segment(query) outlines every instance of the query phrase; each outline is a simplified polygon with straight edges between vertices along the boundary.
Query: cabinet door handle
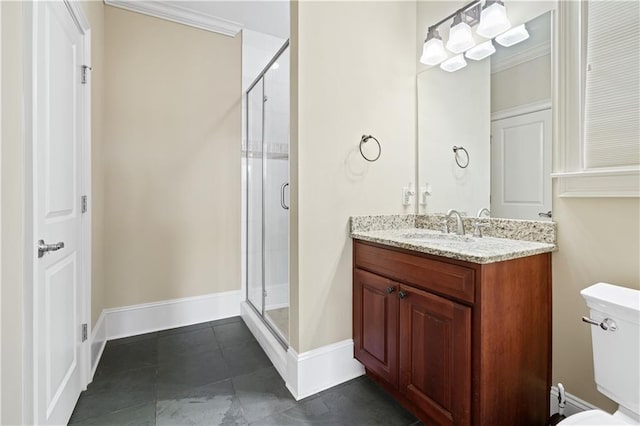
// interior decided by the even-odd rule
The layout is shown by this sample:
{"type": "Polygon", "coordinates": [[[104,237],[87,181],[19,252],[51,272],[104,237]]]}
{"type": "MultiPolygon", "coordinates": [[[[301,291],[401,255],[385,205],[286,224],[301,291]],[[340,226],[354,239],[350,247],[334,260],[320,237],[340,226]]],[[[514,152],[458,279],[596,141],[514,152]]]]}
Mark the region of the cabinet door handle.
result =
{"type": "Polygon", "coordinates": [[[398,295],[400,299],[403,299],[407,297],[409,295],[406,292],[402,291],[400,291],[398,295]]]}
{"type": "Polygon", "coordinates": [[[395,287],[394,286],[391,286],[387,287],[385,291],[386,291],[387,294],[390,294],[394,292],[395,291],[395,287]]]}

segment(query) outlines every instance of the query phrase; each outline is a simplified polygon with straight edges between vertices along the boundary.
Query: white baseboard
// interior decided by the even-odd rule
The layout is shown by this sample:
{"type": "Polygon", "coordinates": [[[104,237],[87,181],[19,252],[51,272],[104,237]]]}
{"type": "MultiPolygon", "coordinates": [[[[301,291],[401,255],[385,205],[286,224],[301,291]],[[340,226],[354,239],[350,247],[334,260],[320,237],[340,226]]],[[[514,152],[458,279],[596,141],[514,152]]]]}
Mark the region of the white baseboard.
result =
{"type": "Polygon", "coordinates": [[[285,349],[246,302],[241,301],[241,291],[229,292],[108,309],[104,309],[92,331],[91,355],[92,377],[107,341],[114,339],[126,337],[240,315],[279,373],[283,378],[287,387],[295,398],[299,400],[364,374],[364,368],[353,356],[353,341],[349,339],[299,354],[291,348],[285,349]]]}
{"type": "Polygon", "coordinates": [[[204,322],[240,315],[241,290],[191,297],[155,302],[118,308],[105,309],[106,331],[107,340],[115,339],[204,322]]]}
{"type": "Polygon", "coordinates": [[[236,316],[240,315],[241,290],[177,299],[107,309],[103,310],[91,332],[91,375],[88,381],[92,381],[98,364],[108,340],[133,336],[156,331],[163,330],[236,316]]]}
{"type": "Polygon", "coordinates": [[[357,377],[364,375],[364,367],[353,356],[353,341],[350,339],[299,354],[291,348],[285,350],[264,324],[262,320],[247,303],[243,302],[241,306],[241,315],[250,330],[267,355],[278,372],[285,382],[288,389],[297,401],[357,377]]]}
{"type": "MultiPolygon", "coordinates": [[[[299,354],[291,348],[286,351],[275,338],[254,311],[242,299],[242,292],[238,290],[201,296],[156,302],[119,308],[105,309],[101,314],[91,332],[91,379],[94,374],[107,341],[109,340],[241,315],[244,321],[286,383],[287,387],[297,401],[364,374],[364,368],[353,356],[353,341],[349,339],[299,354]]],[[[580,412],[598,408],[570,393],[566,393],[565,415],[569,416],[580,412]]],[[[553,386],[550,393],[551,409],[550,416],[558,411],[558,388],[553,386]]]]}
{"type": "Polygon", "coordinates": [[[100,315],[96,323],[91,332],[91,370],[90,381],[92,381],[99,361],[105,348],[107,339],[105,314],[103,310],[100,315]]]}
{"type": "Polygon", "coordinates": [[[287,387],[295,398],[299,400],[365,374],[364,366],[354,358],[354,344],[352,339],[349,339],[299,354],[290,347],[288,351],[289,371],[289,379],[287,383],[287,387]]]}
{"type": "MultiPolygon", "coordinates": [[[[598,409],[599,408],[567,392],[565,392],[566,400],[565,410],[564,415],[568,417],[583,411],[598,409]]],[[[558,389],[556,386],[552,386],[550,393],[550,398],[551,404],[550,411],[550,415],[556,414],[559,410],[558,401],[558,389]]]]}

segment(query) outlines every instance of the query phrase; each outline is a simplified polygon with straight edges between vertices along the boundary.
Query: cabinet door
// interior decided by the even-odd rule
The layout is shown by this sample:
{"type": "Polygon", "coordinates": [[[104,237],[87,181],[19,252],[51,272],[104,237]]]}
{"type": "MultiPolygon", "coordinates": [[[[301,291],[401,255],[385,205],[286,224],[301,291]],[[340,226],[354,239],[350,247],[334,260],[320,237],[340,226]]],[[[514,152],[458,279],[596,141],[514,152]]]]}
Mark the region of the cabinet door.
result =
{"type": "Polygon", "coordinates": [[[353,324],[354,330],[354,350],[356,359],[363,363],[366,368],[391,384],[397,387],[398,372],[397,367],[397,337],[398,315],[398,284],[388,279],[356,268],[354,276],[353,324]]]}
{"type": "Polygon", "coordinates": [[[445,425],[466,425],[470,423],[471,367],[471,308],[459,304],[432,294],[402,285],[399,292],[400,328],[399,362],[400,367],[399,390],[411,401],[421,408],[434,424],[445,425]]]}

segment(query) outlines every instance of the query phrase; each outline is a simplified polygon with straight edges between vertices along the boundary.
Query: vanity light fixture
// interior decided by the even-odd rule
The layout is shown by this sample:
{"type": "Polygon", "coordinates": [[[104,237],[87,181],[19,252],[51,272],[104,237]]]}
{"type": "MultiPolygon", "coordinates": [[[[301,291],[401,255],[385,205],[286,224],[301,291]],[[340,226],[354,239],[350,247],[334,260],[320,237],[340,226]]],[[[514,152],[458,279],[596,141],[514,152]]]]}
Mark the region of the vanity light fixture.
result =
{"type": "Polygon", "coordinates": [[[505,47],[509,47],[521,42],[529,38],[529,34],[524,24],[522,24],[500,35],[495,38],[496,42],[505,47]]]}
{"type": "Polygon", "coordinates": [[[467,65],[467,63],[464,58],[464,54],[459,54],[445,61],[440,64],[440,68],[446,71],[450,72],[454,72],[463,68],[467,65]]]}
{"type": "Polygon", "coordinates": [[[482,37],[491,39],[509,29],[511,26],[510,22],[507,17],[504,3],[500,0],[486,0],[485,4],[481,12],[480,23],[476,31],[478,35],[482,36],[482,37]]]}
{"type": "Polygon", "coordinates": [[[439,64],[447,58],[447,54],[444,47],[441,37],[438,32],[436,27],[429,27],[428,34],[423,46],[423,51],[420,60],[421,63],[431,66],[439,64]]]}
{"type": "Polygon", "coordinates": [[[446,45],[447,49],[454,53],[462,53],[475,45],[475,43],[471,29],[471,27],[465,22],[463,22],[462,16],[462,12],[458,12],[455,16],[449,32],[449,39],[446,45]]]}
{"type": "Polygon", "coordinates": [[[483,0],[474,0],[428,28],[427,38],[424,43],[420,62],[426,65],[432,66],[440,64],[440,68],[449,72],[453,72],[466,66],[465,57],[474,60],[479,61],[493,54],[496,50],[492,38],[502,46],[508,47],[527,39],[529,35],[524,24],[510,30],[511,24],[507,16],[503,0],[484,0],[484,7],[483,0]],[[438,27],[451,20],[453,18],[446,47],[450,51],[456,55],[448,59],[442,39],[438,32],[438,27]],[[478,23],[477,35],[489,39],[477,45],[471,30],[478,23]]]}
{"type": "Polygon", "coordinates": [[[492,40],[488,40],[488,41],[481,43],[467,51],[465,54],[466,58],[474,60],[479,61],[491,55],[496,52],[496,50],[493,44],[492,40]]]}

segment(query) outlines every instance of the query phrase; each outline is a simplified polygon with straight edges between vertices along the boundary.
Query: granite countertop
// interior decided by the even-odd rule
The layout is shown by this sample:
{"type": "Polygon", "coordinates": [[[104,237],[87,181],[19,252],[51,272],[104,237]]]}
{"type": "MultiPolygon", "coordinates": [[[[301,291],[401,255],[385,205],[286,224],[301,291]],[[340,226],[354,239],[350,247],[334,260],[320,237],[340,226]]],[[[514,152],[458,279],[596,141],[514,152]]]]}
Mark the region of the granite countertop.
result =
{"type": "Polygon", "coordinates": [[[446,234],[433,230],[421,228],[409,227],[403,228],[393,227],[394,229],[371,230],[367,229],[356,230],[352,228],[351,234],[352,238],[434,255],[480,264],[485,264],[550,252],[556,250],[556,245],[550,243],[491,237],[474,237],[470,235],[461,236],[454,234],[446,234]]]}

